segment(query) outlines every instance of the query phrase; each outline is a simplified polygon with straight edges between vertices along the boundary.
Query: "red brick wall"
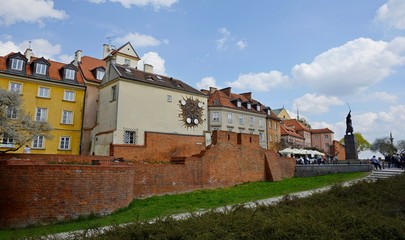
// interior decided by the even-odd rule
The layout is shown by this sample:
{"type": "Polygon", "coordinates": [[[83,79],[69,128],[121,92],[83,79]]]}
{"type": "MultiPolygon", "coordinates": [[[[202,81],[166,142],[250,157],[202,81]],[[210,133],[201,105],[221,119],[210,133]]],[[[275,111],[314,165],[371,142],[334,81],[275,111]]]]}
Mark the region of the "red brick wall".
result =
{"type": "Polygon", "coordinates": [[[338,141],[334,140],[332,144],[332,146],[330,146],[330,152],[332,156],[335,156],[335,154],[338,158],[338,160],[345,160],[346,158],[345,146],[341,143],[338,141]]]}
{"type": "Polygon", "coordinates": [[[205,136],[199,136],[181,135],[157,133],[146,132],[145,141],[145,146],[133,146],[125,144],[115,145],[111,146],[114,157],[122,157],[127,160],[138,161],[161,162],[170,162],[172,157],[185,157],[200,153],[205,147],[205,136]]]}
{"type": "Polygon", "coordinates": [[[42,165],[34,164],[33,162],[20,160],[0,161],[0,224],[1,228],[8,227],[24,227],[33,224],[49,223],[50,222],[75,218],[81,215],[86,215],[94,213],[103,215],[128,205],[133,199],[133,188],[134,170],[132,166],[120,164],[95,166],[87,165],[62,165],[58,164],[42,165]]]}

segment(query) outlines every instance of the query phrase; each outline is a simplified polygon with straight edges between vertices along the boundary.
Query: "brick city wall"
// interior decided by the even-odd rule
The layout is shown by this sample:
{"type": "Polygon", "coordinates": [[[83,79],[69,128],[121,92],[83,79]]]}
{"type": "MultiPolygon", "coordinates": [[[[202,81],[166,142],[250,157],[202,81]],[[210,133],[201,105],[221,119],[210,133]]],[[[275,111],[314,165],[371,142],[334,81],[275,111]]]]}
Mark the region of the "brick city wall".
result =
{"type": "Polygon", "coordinates": [[[134,170],[132,166],[119,163],[115,164],[94,166],[90,165],[44,164],[36,164],[31,161],[9,160],[0,162],[0,227],[24,227],[29,225],[46,223],[77,218],[82,215],[97,214],[104,215],[128,205],[133,199],[133,188],[134,170]]]}
{"type": "MultiPolygon", "coordinates": [[[[100,214],[105,214],[126,206],[135,198],[144,198],[149,196],[178,193],[207,188],[226,187],[246,182],[261,181],[276,181],[294,176],[295,160],[291,158],[281,157],[275,152],[265,150],[259,147],[258,136],[218,131],[213,133],[213,144],[192,156],[179,157],[177,162],[171,162],[169,158],[162,162],[152,162],[149,158],[143,159],[131,158],[131,162],[115,163],[110,160],[121,156],[127,161],[127,157],[122,155],[110,157],[88,156],[65,156],[66,158],[50,155],[47,159],[44,155],[24,154],[7,154],[0,157],[0,188],[0,227],[19,227],[31,224],[45,223],[72,218],[93,213],[100,214]],[[83,165],[57,164],[48,164],[68,161],[75,162],[83,165]],[[95,159],[100,160],[100,165],[88,165],[95,159]],[[25,160],[9,160],[19,158],[25,160]]],[[[141,157],[138,152],[133,155],[129,154],[128,158],[136,156],[141,157]]],[[[161,136],[168,141],[174,137],[161,136]]],[[[181,135],[180,140],[186,140],[181,135]]],[[[150,151],[159,146],[155,145],[150,151]]]]}
{"type": "Polygon", "coordinates": [[[115,157],[122,157],[127,160],[136,161],[163,162],[169,162],[174,157],[182,157],[197,154],[205,148],[205,136],[199,136],[181,135],[146,132],[145,135],[145,146],[136,146],[125,144],[116,144],[110,146],[111,152],[115,157]]]}
{"type": "Polygon", "coordinates": [[[345,160],[346,158],[346,156],[345,145],[344,145],[338,141],[334,140],[331,146],[330,147],[330,151],[333,156],[337,156],[338,160],[345,160]]]}

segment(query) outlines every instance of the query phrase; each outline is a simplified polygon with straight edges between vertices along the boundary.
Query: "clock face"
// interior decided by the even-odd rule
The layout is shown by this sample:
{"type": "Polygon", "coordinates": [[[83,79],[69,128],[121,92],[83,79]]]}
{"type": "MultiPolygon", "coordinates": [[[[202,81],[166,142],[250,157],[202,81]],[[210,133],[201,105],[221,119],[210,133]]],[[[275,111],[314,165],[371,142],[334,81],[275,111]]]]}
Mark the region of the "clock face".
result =
{"type": "Polygon", "coordinates": [[[197,127],[203,123],[204,122],[203,115],[204,107],[203,109],[204,103],[204,102],[189,97],[185,97],[179,101],[180,112],[179,117],[183,124],[186,128],[193,128],[197,127]]]}

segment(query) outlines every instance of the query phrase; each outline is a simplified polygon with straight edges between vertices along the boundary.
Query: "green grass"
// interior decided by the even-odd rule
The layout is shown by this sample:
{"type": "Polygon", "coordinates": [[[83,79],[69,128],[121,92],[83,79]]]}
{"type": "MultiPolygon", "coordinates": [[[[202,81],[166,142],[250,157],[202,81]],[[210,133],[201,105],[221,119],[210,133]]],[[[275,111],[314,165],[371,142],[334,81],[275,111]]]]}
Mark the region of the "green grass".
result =
{"type": "Polygon", "coordinates": [[[261,182],[247,183],[232,187],[209,190],[201,190],[183,194],[171,195],[157,196],[145,199],[136,199],[127,207],[119,210],[109,216],[101,217],[93,216],[86,218],[78,219],[71,222],[66,222],[45,226],[39,226],[22,229],[8,230],[0,230],[0,239],[5,239],[20,238],[26,236],[38,236],[71,231],[98,227],[145,220],[172,215],[172,214],[196,211],[203,209],[210,209],[226,205],[230,205],[264,199],[322,187],[354,179],[363,177],[369,173],[354,173],[334,174],[314,177],[286,179],[278,182],[261,182]]]}

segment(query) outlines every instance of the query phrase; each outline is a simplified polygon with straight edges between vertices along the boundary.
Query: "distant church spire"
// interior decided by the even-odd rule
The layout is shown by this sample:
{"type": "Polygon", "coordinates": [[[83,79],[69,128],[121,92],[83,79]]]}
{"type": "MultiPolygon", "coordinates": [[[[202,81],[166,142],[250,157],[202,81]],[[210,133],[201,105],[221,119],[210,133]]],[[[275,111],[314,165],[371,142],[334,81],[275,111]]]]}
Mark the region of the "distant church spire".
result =
{"type": "Polygon", "coordinates": [[[299,120],[300,119],[299,114],[298,105],[297,107],[297,120],[299,120]]]}

